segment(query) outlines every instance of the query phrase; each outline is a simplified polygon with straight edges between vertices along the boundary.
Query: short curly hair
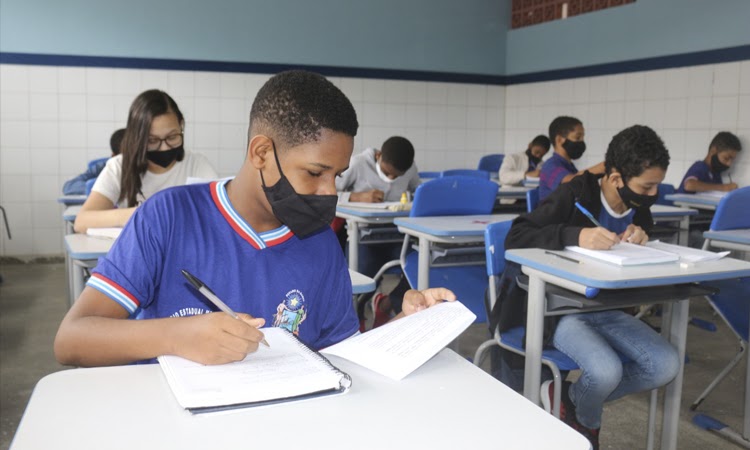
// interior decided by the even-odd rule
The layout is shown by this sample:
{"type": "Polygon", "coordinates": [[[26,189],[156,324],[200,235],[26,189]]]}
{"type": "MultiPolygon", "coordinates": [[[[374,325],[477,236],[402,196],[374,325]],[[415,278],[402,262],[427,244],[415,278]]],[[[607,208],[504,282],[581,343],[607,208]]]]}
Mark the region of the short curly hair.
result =
{"type": "Polygon", "coordinates": [[[293,70],[278,73],[269,79],[258,92],[251,109],[248,139],[257,134],[267,134],[283,146],[290,147],[319,140],[322,129],[327,129],[354,137],[357,132],[358,124],[355,110],[348,98],[339,89],[323,76],[315,73],[299,70],[293,70]]]}
{"type": "Polygon", "coordinates": [[[549,136],[550,142],[554,145],[556,136],[560,136],[564,138],[569,134],[575,130],[576,126],[583,125],[581,121],[575,117],[565,116],[558,116],[549,124],[549,136]]]}
{"type": "Polygon", "coordinates": [[[415,151],[411,142],[406,138],[398,136],[393,136],[386,140],[381,147],[381,156],[384,162],[391,164],[395,169],[404,174],[413,164],[415,151]]]}
{"type": "Polygon", "coordinates": [[[732,133],[727,131],[721,131],[713,138],[709,145],[709,151],[713,146],[719,152],[730,150],[736,151],[738,152],[742,150],[742,146],[740,141],[738,137],[732,133]]]}
{"type": "Polygon", "coordinates": [[[635,125],[621,131],[614,136],[609,144],[605,156],[605,170],[608,175],[615,169],[627,180],[641,175],[647,168],[658,167],[667,170],[670,160],[669,153],[660,137],[649,126],[635,125]]]}

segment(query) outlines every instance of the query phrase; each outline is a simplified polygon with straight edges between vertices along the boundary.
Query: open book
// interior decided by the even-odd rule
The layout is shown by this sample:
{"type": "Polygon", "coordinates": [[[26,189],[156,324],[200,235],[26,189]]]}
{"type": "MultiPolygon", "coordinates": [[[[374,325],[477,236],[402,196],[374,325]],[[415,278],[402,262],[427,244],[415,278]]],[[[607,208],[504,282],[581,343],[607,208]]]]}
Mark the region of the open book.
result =
{"type": "Polygon", "coordinates": [[[339,202],[337,206],[344,207],[361,208],[366,209],[385,210],[397,207],[402,204],[398,201],[393,202],[381,202],[377,203],[361,202],[339,202]]]}
{"type": "Polygon", "coordinates": [[[364,333],[356,335],[323,350],[322,353],[339,356],[395,380],[400,380],[418,368],[457,337],[476,320],[476,316],[460,302],[445,302],[364,333]]]}
{"type": "Polygon", "coordinates": [[[122,231],[122,228],[116,227],[109,228],[88,228],[86,232],[87,235],[106,238],[115,239],[119,236],[122,231]]]}
{"type": "Polygon", "coordinates": [[[179,404],[194,413],[209,412],[288,401],[344,392],[351,386],[351,378],[331,364],[321,353],[339,356],[396,380],[401,379],[418,368],[464,331],[476,319],[475,315],[459,302],[445,302],[362,334],[357,334],[318,353],[308,347],[283,328],[262,328],[270,347],[260,346],[256,352],[248,355],[243,361],[221,365],[207,366],[176,356],[160,356],[158,359],[168,382],[179,404]]]}
{"type": "Polygon", "coordinates": [[[204,365],[176,356],[159,356],[158,361],[179,404],[194,413],[211,412],[227,409],[254,406],[329,394],[344,392],[352,385],[349,376],[332,365],[318,353],[308,347],[284,328],[264,328],[263,332],[270,347],[260,345],[256,352],[249,354],[243,361],[221,365],[204,365]]]}
{"type": "Polygon", "coordinates": [[[592,250],[574,246],[566,247],[566,249],[579,253],[607,262],[623,266],[628,266],[667,263],[678,261],[692,263],[720,259],[731,252],[716,253],[655,241],[650,241],[645,246],[627,243],[617,244],[608,250],[592,250]]]}
{"type": "Polygon", "coordinates": [[[718,260],[731,253],[729,251],[719,252],[713,252],[687,247],[655,241],[651,241],[646,244],[648,247],[672,253],[678,255],[681,262],[693,263],[698,262],[718,260]]]}

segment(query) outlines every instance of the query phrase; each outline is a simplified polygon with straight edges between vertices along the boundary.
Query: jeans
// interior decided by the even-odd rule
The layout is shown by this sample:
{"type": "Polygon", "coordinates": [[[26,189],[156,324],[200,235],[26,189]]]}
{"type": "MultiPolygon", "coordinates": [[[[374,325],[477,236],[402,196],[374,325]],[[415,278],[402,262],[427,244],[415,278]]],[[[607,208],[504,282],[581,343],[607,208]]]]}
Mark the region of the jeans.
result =
{"type": "Polygon", "coordinates": [[[568,315],[561,317],[553,337],[554,346],[578,364],[582,371],[579,381],[570,386],[569,395],[576,408],[577,421],[587,428],[600,429],[604,402],[613,400],[631,393],[654,389],[672,381],[681,366],[677,350],[648,325],[632,316],[617,310],[606,311],[568,315]],[[622,362],[620,355],[624,356],[627,362],[622,362]]]}

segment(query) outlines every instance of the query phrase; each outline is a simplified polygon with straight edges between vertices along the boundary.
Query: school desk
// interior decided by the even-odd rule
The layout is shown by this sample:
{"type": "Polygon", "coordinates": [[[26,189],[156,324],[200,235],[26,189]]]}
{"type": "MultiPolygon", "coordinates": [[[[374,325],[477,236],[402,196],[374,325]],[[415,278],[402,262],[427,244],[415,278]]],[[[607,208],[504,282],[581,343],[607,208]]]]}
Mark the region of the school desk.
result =
{"type": "Polygon", "coordinates": [[[669,194],[665,196],[665,199],[671,201],[678,206],[690,208],[695,208],[705,210],[715,210],[721,200],[721,196],[699,193],[694,194],[669,194]]]}
{"type": "MultiPolygon", "coordinates": [[[[99,258],[106,255],[114,243],[114,239],[83,234],[71,234],[65,236],[65,241],[66,253],[71,262],[70,270],[73,275],[73,288],[70,300],[71,305],[80,296],[85,284],[85,274],[87,270],[96,266],[99,258]]],[[[350,269],[349,272],[352,283],[353,294],[360,294],[374,291],[376,287],[375,282],[373,279],[350,269]]]]}
{"type": "Polygon", "coordinates": [[[86,195],[62,195],[64,196],[58,197],[57,202],[65,206],[82,205],[85,201],[87,197],[86,195]]]}
{"type": "Polygon", "coordinates": [[[65,230],[66,234],[70,234],[74,232],[73,226],[77,216],[81,209],[82,205],[67,206],[63,212],[62,218],[65,224],[65,230]]]}
{"type": "MultiPolygon", "coordinates": [[[[682,289],[691,289],[691,283],[750,276],[750,262],[728,258],[686,266],[676,263],[658,264],[624,267],[609,264],[566,250],[558,252],[581,262],[580,264],[547,254],[541,249],[513,249],[505,252],[506,259],[520,264],[524,273],[529,276],[524,389],[524,396],[539,405],[543,323],[544,315],[580,312],[622,307],[620,303],[609,306],[594,299],[578,308],[550,311],[547,304],[546,285],[558,286],[581,293],[595,289],[612,290],[666,286],[672,286],[675,291],[673,303],[665,303],[663,332],[678,350],[680,361],[684,361],[685,346],[688,317],[689,297],[682,289]]],[[[682,364],[678,374],[665,390],[662,440],[661,449],[676,449],[683,371],[682,364]]],[[[646,294],[633,297],[629,305],[654,303],[654,299],[646,294]]]]}
{"type": "Polygon", "coordinates": [[[504,186],[500,185],[498,189],[497,197],[501,199],[526,199],[526,193],[533,189],[537,186],[504,186]]]}
{"type": "MultiPolygon", "coordinates": [[[[67,206],[62,215],[64,227],[63,232],[63,240],[66,235],[74,233],[74,223],[77,216],[81,209],[81,205],[76,205],[72,206],[67,206]]],[[[65,260],[66,258],[65,264],[68,283],[68,292],[69,298],[73,299],[75,298],[74,294],[75,290],[74,286],[75,282],[74,273],[71,260],[66,251],[65,260]]]]}
{"type": "Polygon", "coordinates": [[[46,376],[37,383],[10,448],[14,450],[49,449],[91,449],[130,450],[134,448],[175,449],[227,449],[297,447],[311,449],[387,448],[391,450],[428,448],[432,450],[477,449],[484,448],[589,450],[591,445],[584,437],[450,350],[446,348],[402,381],[394,381],[342,359],[330,356],[331,362],[351,376],[353,381],[350,391],[344,394],[212,414],[192,415],[177,404],[159,367],[155,364],[67,370],[46,376]],[[393,425],[388,432],[374,432],[373,421],[383,421],[393,425]]]}
{"type": "Polygon", "coordinates": [[[712,231],[707,231],[702,235],[709,241],[709,245],[714,247],[740,251],[745,252],[750,252],[750,229],[734,229],[736,230],[712,231]]]}
{"type": "Polygon", "coordinates": [[[343,205],[337,205],[336,216],[347,221],[348,237],[348,263],[351,270],[358,270],[359,266],[359,258],[358,254],[361,230],[371,225],[385,225],[392,224],[394,219],[400,217],[405,217],[409,215],[409,211],[391,211],[387,209],[362,208],[343,205]]]}
{"type": "Polygon", "coordinates": [[[488,224],[516,219],[517,214],[495,214],[491,215],[443,216],[396,218],[394,222],[400,232],[419,238],[418,275],[418,290],[429,288],[429,273],[431,257],[430,252],[432,243],[459,244],[484,243],[484,230],[488,224]]]}
{"type": "Polygon", "coordinates": [[[666,205],[653,205],[650,209],[653,219],[655,223],[677,223],[679,228],[677,243],[680,245],[687,246],[688,242],[689,225],[690,217],[698,214],[697,210],[688,208],[684,208],[666,205]]]}

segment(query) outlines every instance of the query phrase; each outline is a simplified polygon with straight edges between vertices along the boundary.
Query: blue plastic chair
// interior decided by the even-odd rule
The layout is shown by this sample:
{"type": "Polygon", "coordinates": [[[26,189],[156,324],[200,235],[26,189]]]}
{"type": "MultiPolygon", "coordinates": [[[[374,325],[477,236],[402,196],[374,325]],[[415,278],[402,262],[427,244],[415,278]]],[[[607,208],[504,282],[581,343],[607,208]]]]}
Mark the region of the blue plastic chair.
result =
{"type": "Polygon", "coordinates": [[[425,180],[433,179],[442,177],[441,176],[441,172],[437,171],[420,171],[422,172],[418,172],[420,179],[425,180]]]}
{"type": "Polygon", "coordinates": [[[94,160],[89,161],[87,166],[89,170],[92,170],[98,166],[105,164],[108,161],[109,157],[105,157],[105,158],[94,159],[94,160]]]}
{"type": "Polygon", "coordinates": [[[526,195],[527,205],[527,212],[529,213],[533,211],[537,206],[539,202],[539,187],[527,191],[526,195]]]}
{"type": "MultiPolygon", "coordinates": [[[[490,172],[482,170],[464,169],[452,169],[450,170],[446,170],[441,173],[441,177],[457,176],[470,177],[474,177],[483,179],[488,180],[490,179],[490,172]]],[[[497,185],[495,185],[496,189],[497,191],[497,185]]]]}
{"type": "Polygon", "coordinates": [[[675,187],[670,184],[662,183],[658,185],[657,198],[656,204],[671,206],[673,206],[674,202],[665,199],[665,195],[675,194],[675,187]]]}
{"type": "Polygon", "coordinates": [[[477,169],[480,170],[497,173],[499,170],[504,158],[504,154],[489,154],[491,155],[486,155],[480,158],[477,169]]]}
{"type": "Polygon", "coordinates": [[[748,214],[748,208],[750,208],[750,185],[727,193],[721,200],[714,215],[710,228],[713,231],[719,231],[746,228],[750,228],[750,214],[748,214]]]}
{"type": "MultiPolygon", "coordinates": [[[[417,187],[409,217],[472,215],[491,214],[497,193],[497,184],[488,180],[469,177],[453,176],[429,181],[417,187]]],[[[430,267],[430,287],[445,287],[453,291],[477,317],[476,323],[487,322],[486,313],[483,300],[485,285],[485,269],[481,263],[463,260],[452,265],[448,262],[444,264],[430,267]]],[[[410,251],[410,238],[406,235],[400,258],[401,266],[410,285],[415,289],[418,285],[418,251],[410,251]]]]}
{"type": "MultiPolygon", "coordinates": [[[[497,282],[499,277],[505,269],[505,250],[504,243],[513,221],[506,221],[488,225],[485,230],[486,275],[489,279],[490,310],[492,310],[497,294],[497,282]]],[[[567,371],[579,369],[577,364],[559,350],[552,348],[544,348],[542,354],[542,363],[552,370],[554,392],[553,413],[556,417],[560,417],[560,405],[562,381],[560,370],[567,371]]],[[[495,329],[493,338],[481,344],[475,353],[474,364],[480,367],[485,351],[495,345],[525,357],[525,351],[523,347],[523,339],[525,332],[525,327],[521,326],[501,333],[495,329]]]]}

